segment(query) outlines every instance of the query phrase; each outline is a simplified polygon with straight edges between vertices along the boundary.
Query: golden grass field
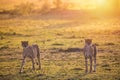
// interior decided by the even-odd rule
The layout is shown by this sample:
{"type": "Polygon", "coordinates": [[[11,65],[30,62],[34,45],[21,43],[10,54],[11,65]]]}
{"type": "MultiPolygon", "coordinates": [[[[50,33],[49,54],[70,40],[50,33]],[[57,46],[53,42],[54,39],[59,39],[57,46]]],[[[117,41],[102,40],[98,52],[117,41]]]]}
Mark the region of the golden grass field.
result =
{"type": "Polygon", "coordinates": [[[120,80],[120,27],[120,22],[119,18],[111,17],[112,18],[100,17],[89,17],[85,16],[85,17],[81,16],[73,18],[64,18],[55,16],[51,17],[45,16],[41,18],[42,17],[27,16],[29,17],[21,17],[6,19],[1,19],[0,22],[0,80],[120,80]],[[24,68],[24,72],[21,74],[19,74],[19,71],[22,59],[22,52],[21,41],[24,41],[22,40],[27,40],[31,44],[36,43],[39,45],[41,52],[41,61],[42,67],[41,71],[36,69],[35,71],[31,70],[32,64],[30,59],[27,59],[24,68]],[[92,38],[94,43],[98,44],[97,45],[98,50],[97,59],[97,72],[93,73],[85,74],[85,69],[84,58],[83,53],[81,49],[83,48],[84,44],[84,39],[87,38],[92,38]]]}

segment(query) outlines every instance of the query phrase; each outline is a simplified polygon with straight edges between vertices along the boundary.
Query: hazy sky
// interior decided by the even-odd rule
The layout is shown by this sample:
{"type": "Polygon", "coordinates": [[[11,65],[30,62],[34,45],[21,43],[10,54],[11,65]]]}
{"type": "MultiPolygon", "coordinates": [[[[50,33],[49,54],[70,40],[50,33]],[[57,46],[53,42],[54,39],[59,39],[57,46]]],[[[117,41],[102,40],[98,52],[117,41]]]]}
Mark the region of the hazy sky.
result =
{"type": "MultiPolygon", "coordinates": [[[[40,0],[0,0],[0,7],[8,7],[12,5],[16,5],[20,3],[27,2],[29,1],[29,2],[32,2],[38,4],[38,1],[40,2],[40,0]]],[[[93,0],[62,0],[63,2],[70,2],[73,3],[76,8],[82,7],[90,5],[93,3],[93,0]]],[[[49,0],[49,1],[52,1],[52,0],[49,0]]],[[[42,0],[41,0],[42,1],[42,0]]],[[[44,0],[43,0],[44,1],[44,0]]]]}
{"type": "MultiPolygon", "coordinates": [[[[113,6],[110,4],[114,1],[114,2],[118,0],[116,0],[61,0],[65,2],[70,2],[74,4],[74,8],[79,9],[83,8],[82,9],[84,8],[87,9],[93,9],[97,7],[101,7],[101,8],[113,6]]],[[[19,4],[23,2],[29,2],[27,1],[32,2],[39,5],[40,3],[40,0],[0,0],[0,8],[2,8],[7,7],[7,8],[11,7],[12,4],[12,6],[15,5],[19,4]]],[[[46,0],[41,0],[41,1],[45,1],[46,0]]],[[[53,1],[51,0],[50,0],[48,1],[53,1]]]]}

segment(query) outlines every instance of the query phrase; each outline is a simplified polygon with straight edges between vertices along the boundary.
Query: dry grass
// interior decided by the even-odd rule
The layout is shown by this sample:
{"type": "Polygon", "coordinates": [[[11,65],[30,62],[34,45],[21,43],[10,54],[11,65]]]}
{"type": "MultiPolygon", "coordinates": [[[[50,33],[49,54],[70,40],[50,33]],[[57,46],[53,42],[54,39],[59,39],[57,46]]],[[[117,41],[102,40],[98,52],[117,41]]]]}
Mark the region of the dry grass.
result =
{"type": "Polygon", "coordinates": [[[111,18],[107,19],[101,18],[86,18],[80,19],[82,18],[72,19],[62,19],[64,20],[58,19],[46,19],[20,18],[21,19],[18,18],[14,19],[0,20],[0,80],[53,80],[119,80],[120,78],[120,58],[119,60],[120,54],[120,49],[119,51],[120,43],[120,36],[119,38],[120,30],[119,32],[120,26],[120,22],[118,18],[111,18]],[[36,43],[39,45],[41,49],[41,53],[42,69],[33,71],[31,69],[31,62],[28,58],[24,69],[25,73],[19,74],[19,72],[22,56],[22,48],[20,42],[23,40],[27,40],[31,43],[29,44],[36,43]],[[92,38],[94,43],[96,43],[98,48],[97,63],[97,71],[96,73],[88,74],[84,74],[84,68],[85,70],[84,62],[84,58],[82,53],[82,49],[84,45],[84,39],[86,38],[92,38]]]}

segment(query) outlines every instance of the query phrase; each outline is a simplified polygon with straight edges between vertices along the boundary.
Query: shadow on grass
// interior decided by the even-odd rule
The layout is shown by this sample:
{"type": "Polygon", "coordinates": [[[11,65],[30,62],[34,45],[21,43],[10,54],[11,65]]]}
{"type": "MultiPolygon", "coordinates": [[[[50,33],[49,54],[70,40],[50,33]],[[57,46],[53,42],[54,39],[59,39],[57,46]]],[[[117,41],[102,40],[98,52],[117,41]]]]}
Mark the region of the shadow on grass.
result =
{"type": "Polygon", "coordinates": [[[17,58],[6,58],[8,59],[4,58],[0,58],[0,62],[12,62],[18,60],[17,58]]]}
{"type": "Polygon", "coordinates": [[[65,49],[57,48],[54,48],[50,49],[51,54],[52,53],[56,53],[65,52],[79,52],[84,50],[81,48],[69,48],[65,49]]]}
{"type": "Polygon", "coordinates": [[[25,70],[25,71],[21,73],[17,72],[13,74],[11,74],[13,73],[9,74],[3,75],[5,74],[0,75],[0,80],[45,80],[46,76],[45,74],[37,73],[35,71],[31,70],[25,70]]]}
{"type": "Polygon", "coordinates": [[[59,52],[79,52],[84,50],[81,48],[69,48],[65,50],[64,49],[60,49],[59,52]]]}
{"type": "MultiPolygon", "coordinates": [[[[31,80],[56,80],[60,79],[60,80],[64,79],[65,75],[59,75],[55,76],[57,75],[49,76],[48,76],[44,74],[35,74],[37,75],[27,73],[24,73],[20,74],[13,74],[15,75],[10,74],[4,75],[0,75],[0,80],[28,80],[26,79],[31,80]],[[34,76],[33,77],[33,75],[34,75],[34,76]]],[[[76,74],[76,76],[66,78],[65,80],[78,80],[87,75],[88,74],[82,73],[78,74],[76,74]]],[[[62,74],[62,73],[61,72],[61,74],[62,74]]],[[[67,75],[66,74],[66,76],[67,76],[67,75]]]]}
{"type": "Polygon", "coordinates": [[[6,74],[8,75],[0,75],[0,80],[13,80],[11,79],[15,76],[11,74],[6,74]]]}
{"type": "Polygon", "coordinates": [[[85,70],[81,68],[73,68],[75,69],[71,69],[74,70],[85,70]]]}
{"type": "Polygon", "coordinates": [[[55,74],[53,75],[45,73],[46,74],[41,73],[31,70],[30,69],[26,70],[22,73],[17,72],[14,74],[0,75],[0,80],[80,80],[87,75],[87,74],[83,72],[82,73],[80,72],[79,74],[79,71],[84,70],[81,68],[74,68],[69,71],[74,70],[74,71],[75,72],[70,74],[74,74],[70,77],[68,72],[64,71],[63,69],[59,71],[55,74]],[[77,71],[77,75],[76,73],[77,71]]]}

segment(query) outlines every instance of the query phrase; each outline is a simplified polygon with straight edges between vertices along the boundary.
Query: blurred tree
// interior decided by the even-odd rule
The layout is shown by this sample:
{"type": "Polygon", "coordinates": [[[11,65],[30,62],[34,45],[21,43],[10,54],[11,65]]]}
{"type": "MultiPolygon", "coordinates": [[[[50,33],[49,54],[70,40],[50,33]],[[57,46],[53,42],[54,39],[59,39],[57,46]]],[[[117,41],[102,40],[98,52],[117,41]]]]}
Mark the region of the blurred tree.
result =
{"type": "Polygon", "coordinates": [[[54,0],[53,3],[53,4],[56,10],[57,9],[62,9],[63,5],[63,2],[60,0],[54,0]]]}
{"type": "MultiPolygon", "coordinates": [[[[41,5],[41,10],[39,11],[43,14],[46,13],[50,11],[51,7],[48,0],[44,0],[42,7],[41,5]]],[[[43,0],[39,0],[41,1],[43,0]]]]}
{"type": "Polygon", "coordinates": [[[68,2],[64,2],[61,0],[53,0],[53,4],[55,9],[59,10],[68,9],[71,7],[73,7],[73,4],[68,2]]]}
{"type": "Polygon", "coordinates": [[[13,14],[26,15],[27,15],[31,14],[33,9],[34,9],[34,4],[33,3],[25,2],[27,3],[22,3],[19,5],[15,6],[15,8],[12,13],[13,14]]]}

